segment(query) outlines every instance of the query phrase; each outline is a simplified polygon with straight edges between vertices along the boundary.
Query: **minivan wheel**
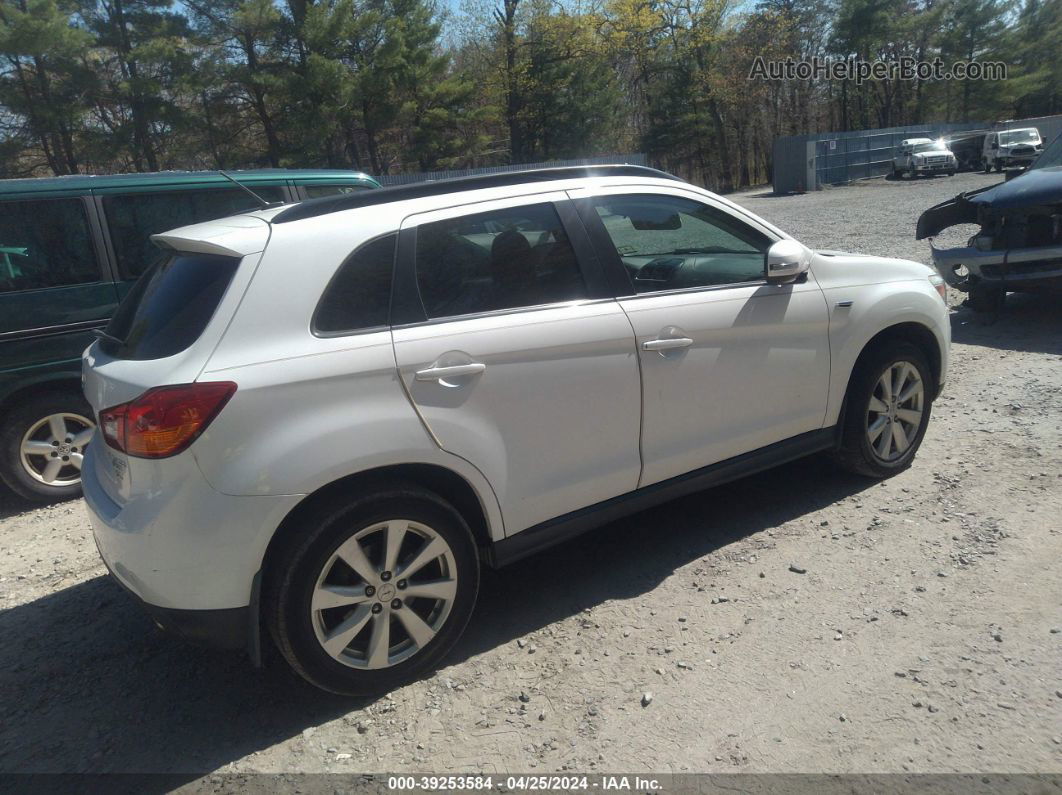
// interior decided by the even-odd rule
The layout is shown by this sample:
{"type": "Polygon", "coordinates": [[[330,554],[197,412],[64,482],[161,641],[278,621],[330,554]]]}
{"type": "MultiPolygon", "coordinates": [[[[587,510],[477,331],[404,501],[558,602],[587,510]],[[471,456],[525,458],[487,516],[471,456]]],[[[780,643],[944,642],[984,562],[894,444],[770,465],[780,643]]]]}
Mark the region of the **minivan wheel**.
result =
{"type": "Polygon", "coordinates": [[[931,371],[923,354],[917,347],[908,343],[881,346],[869,352],[857,367],[849,387],[841,445],[836,454],[837,461],[846,469],[873,478],[891,477],[909,466],[922,441],[930,418],[932,386],[931,371]]]}
{"type": "Polygon", "coordinates": [[[318,687],[344,695],[371,695],[389,690],[432,669],[457,641],[471,614],[478,590],[479,566],[475,543],[463,518],[437,494],[412,486],[398,486],[362,498],[333,500],[323,504],[304,520],[302,537],[269,564],[264,602],[267,625],[281,653],[298,674],[318,687]]]}
{"type": "Polygon", "coordinates": [[[41,502],[71,498],[80,494],[83,454],[95,430],[91,410],[82,397],[72,391],[52,393],[17,406],[4,418],[0,434],[0,477],[15,492],[28,499],[41,502]]]}

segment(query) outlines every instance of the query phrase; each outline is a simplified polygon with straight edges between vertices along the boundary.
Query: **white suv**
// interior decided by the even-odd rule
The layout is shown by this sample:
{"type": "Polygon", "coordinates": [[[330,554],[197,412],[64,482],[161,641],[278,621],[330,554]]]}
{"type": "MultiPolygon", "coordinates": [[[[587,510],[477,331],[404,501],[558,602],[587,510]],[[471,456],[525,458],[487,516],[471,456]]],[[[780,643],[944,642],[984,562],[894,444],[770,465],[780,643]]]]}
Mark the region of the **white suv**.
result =
{"type": "Polygon", "coordinates": [[[153,238],[168,253],[143,276],[84,360],[84,390],[99,419],[100,437],[88,449],[82,478],[98,547],[109,569],[165,629],[260,655],[260,626],[299,673],[318,686],[346,694],[384,690],[435,665],[462,632],[476,599],[480,565],[503,565],[624,514],[817,451],[832,450],[845,467],[872,477],[888,477],[911,464],[948,368],[949,327],[940,278],[925,265],[907,261],[809,250],[772,225],[725,199],[648,168],[611,166],[530,171],[400,187],[316,200],[177,229],[153,238]]]}

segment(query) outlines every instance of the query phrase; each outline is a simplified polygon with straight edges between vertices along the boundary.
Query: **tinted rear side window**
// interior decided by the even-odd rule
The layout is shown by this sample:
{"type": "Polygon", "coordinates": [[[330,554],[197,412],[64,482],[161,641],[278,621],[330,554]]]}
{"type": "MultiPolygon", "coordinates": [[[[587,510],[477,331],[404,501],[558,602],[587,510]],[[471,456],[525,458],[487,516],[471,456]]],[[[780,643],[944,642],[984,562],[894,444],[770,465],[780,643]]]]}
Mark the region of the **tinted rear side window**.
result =
{"type": "Polygon", "coordinates": [[[240,262],[239,258],[200,254],[174,253],[167,258],[158,261],[140,278],[121,303],[106,330],[109,339],[104,341],[106,352],[119,358],[142,360],[167,357],[186,349],[200,336],[216,310],[240,262]]]}
{"type": "Polygon", "coordinates": [[[344,195],[371,189],[370,185],[360,184],[318,184],[314,185],[302,185],[308,199],[319,198],[327,196],[344,195]]]}
{"type": "Polygon", "coordinates": [[[101,276],[81,199],[75,198],[0,202],[0,293],[40,289],[101,281],[101,276]]]}
{"type": "MultiPolygon", "coordinates": [[[[238,188],[225,189],[193,190],[106,196],[103,200],[113,247],[121,276],[126,279],[136,278],[163,254],[149,240],[150,235],[195,223],[216,219],[260,208],[254,199],[238,188]]],[[[283,189],[278,186],[262,186],[251,184],[250,189],[267,201],[284,201],[283,189]]]]}
{"type": "Polygon", "coordinates": [[[316,332],[330,334],[349,332],[388,324],[391,285],[397,235],[389,234],[364,244],[346,259],[326,289],[315,314],[313,327],[316,332]]]}

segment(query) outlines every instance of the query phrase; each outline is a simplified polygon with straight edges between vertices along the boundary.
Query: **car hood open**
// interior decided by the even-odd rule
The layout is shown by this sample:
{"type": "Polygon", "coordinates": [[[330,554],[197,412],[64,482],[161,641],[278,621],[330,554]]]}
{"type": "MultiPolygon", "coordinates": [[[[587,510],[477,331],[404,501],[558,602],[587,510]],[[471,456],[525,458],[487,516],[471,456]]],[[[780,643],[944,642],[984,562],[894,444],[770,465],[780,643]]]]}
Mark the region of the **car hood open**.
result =
{"type": "Polygon", "coordinates": [[[1030,170],[1015,179],[977,190],[961,194],[926,210],[919,218],[915,237],[920,240],[937,234],[944,229],[960,223],[978,223],[984,208],[996,211],[1052,204],[1062,201],[1062,167],[1057,166],[1030,170]]]}

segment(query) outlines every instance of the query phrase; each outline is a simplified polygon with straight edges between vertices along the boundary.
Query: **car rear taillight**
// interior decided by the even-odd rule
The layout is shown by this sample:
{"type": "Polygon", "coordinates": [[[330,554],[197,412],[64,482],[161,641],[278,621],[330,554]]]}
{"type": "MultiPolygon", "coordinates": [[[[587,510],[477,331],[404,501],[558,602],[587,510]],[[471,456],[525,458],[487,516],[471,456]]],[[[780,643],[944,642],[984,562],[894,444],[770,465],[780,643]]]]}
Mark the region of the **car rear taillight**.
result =
{"type": "Polygon", "coordinates": [[[182,452],[201,434],[218,414],[237,389],[237,384],[230,382],[206,382],[153,388],[130,402],[102,410],[99,415],[99,426],[107,445],[131,456],[145,458],[165,458],[182,452]]]}

